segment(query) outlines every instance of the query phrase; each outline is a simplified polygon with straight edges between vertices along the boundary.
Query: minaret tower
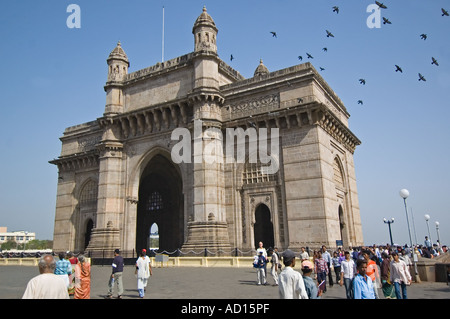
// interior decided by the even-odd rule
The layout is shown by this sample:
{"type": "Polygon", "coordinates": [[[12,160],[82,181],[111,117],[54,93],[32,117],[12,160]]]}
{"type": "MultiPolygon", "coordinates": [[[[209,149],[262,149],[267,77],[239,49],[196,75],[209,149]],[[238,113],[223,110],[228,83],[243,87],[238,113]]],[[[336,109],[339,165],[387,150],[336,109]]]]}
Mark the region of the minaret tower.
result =
{"type": "Polygon", "coordinates": [[[127,56],[121,46],[120,40],[114,50],[110,54],[107,60],[108,68],[108,75],[106,84],[104,88],[106,93],[106,100],[105,111],[104,115],[115,115],[123,112],[123,101],[122,82],[127,74],[128,70],[130,64],[127,56]]]}
{"type": "Polygon", "coordinates": [[[217,91],[219,86],[218,80],[218,65],[219,63],[217,51],[217,46],[216,42],[218,30],[213,20],[204,7],[202,12],[195,22],[193,28],[192,32],[194,35],[194,40],[195,46],[194,51],[195,75],[194,92],[199,90],[206,91],[217,91]]]}

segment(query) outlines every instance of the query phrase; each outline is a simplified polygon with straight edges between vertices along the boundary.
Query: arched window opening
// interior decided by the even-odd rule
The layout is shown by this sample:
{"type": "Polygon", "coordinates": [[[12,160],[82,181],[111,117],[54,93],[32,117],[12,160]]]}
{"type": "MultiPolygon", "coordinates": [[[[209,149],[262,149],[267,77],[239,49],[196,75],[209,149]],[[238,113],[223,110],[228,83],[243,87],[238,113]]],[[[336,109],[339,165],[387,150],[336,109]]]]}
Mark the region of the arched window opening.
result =
{"type": "Polygon", "coordinates": [[[152,192],[148,198],[147,206],[147,210],[152,212],[153,211],[159,211],[163,209],[163,200],[161,194],[158,192],[152,192]]]}
{"type": "Polygon", "coordinates": [[[344,189],[344,179],[342,170],[338,158],[335,158],[333,167],[334,169],[334,182],[336,186],[337,187],[343,189],[344,189]]]}
{"type": "Polygon", "coordinates": [[[90,179],[89,183],[88,181],[81,192],[80,201],[81,206],[82,205],[91,205],[96,203],[97,202],[98,194],[98,186],[96,182],[90,179]]]}

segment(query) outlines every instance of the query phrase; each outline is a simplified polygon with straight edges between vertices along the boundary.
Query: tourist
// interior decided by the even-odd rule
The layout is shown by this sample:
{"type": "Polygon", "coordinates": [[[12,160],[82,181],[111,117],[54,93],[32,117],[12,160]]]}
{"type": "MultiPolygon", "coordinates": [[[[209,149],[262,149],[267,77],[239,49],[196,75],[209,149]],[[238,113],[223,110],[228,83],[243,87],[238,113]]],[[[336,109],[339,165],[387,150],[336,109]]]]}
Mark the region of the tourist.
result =
{"type": "Polygon", "coordinates": [[[318,289],[318,287],[316,283],[311,277],[314,267],[313,263],[308,260],[304,260],[301,264],[305,288],[309,299],[320,299],[320,298],[322,294],[322,289],[318,289]]]}
{"type": "Polygon", "coordinates": [[[401,260],[396,252],[392,253],[393,260],[390,264],[390,279],[392,283],[393,281],[395,292],[397,299],[407,299],[407,288],[406,286],[411,284],[411,276],[407,266],[405,262],[401,260]]]}
{"type": "Polygon", "coordinates": [[[378,268],[376,262],[370,258],[371,254],[370,250],[367,249],[362,251],[362,255],[367,263],[366,274],[370,278],[371,278],[374,290],[375,298],[377,299],[379,298],[377,289],[378,287],[378,282],[380,277],[379,274],[378,268]]]}
{"type": "Polygon", "coordinates": [[[56,267],[56,263],[54,259],[49,253],[41,257],[38,264],[39,272],[40,274],[32,278],[28,283],[25,291],[21,299],[69,299],[69,296],[66,282],[59,276],[54,274],[56,267]]]}
{"type": "Polygon", "coordinates": [[[72,252],[68,251],[66,254],[66,257],[69,261],[70,262],[72,271],[70,276],[69,277],[69,295],[72,296],[74,295],[75,287],[75,267],[78,262],[78,260],[74,255],[72,252]]]}
{"type": "Polygon", "coordinates": [[[374,289],[371,278],[366,275],[367,261],[362,259],[357,259],[357,269],[358,273],[353,280],[353,299],[375,299],[374,289]]]}
{"type": "Polygon", "coordinates": [[[295,267],[295,253],[288,249],[283,252],[283,262],[285,266],[283,270],[279,276],[279,295],[281,299],[308,299],[304,282],[302,275],[298,272],[292,268],[295,267]]]}
{"type": "Polygon", "coordinates": [[[59,259],[60,260],[56,261],[56,266],[55,271],[54,273],[62,278],[66,284],[68,289],[69,289],[70,284],[69,280],[69,276],[71,276],[72,272],[72,268],[70,263],[68,259],[65,258],[65,253],[61,252],[58,255],[59,259]]]}
{"type": "Polygon", "coordinates": [[[341,262],[341,270],[340,279],[339,283],[341,287],[343,285],[345,286],[346,294],[347,299],[353,299],[353,295],[352,282],[356,274],[356,265],[354,261],[351,257],[349,251],[345,251],[344,254],[345,258],[346,259],[341,262]]]}
{"type": "Polygon", "coordinates": [[[330,253],[326,250],[326,246],[324,244],[322,247],[322,256],[325,261],[326,261],[327,265],[329,271],[328,272],[329,284],[331,288],[334,284],[331,272],[331,268],[332,260],[330,253]]]}
{"type": "Polygon", "coordinates": [[[256,260],[256,264],[255,268],[257,269],[257,285],[266,285],[267,283],[265,274],[265,270],[266,259],[264,256],[262,251],[259,251],[256,260]]]}
{"type": "Polygon", "coordinates": [[[329,272],[329,269],[327,263],[323,257],[322,258],[322,253],[321,251],[317,251],[317,257],[314,262],[317,277],[317,281],[319,285],[322,284],[322,280],[324,282],[323,284],[324,286],[323,291],[325,292],[327,291],[326,286],[326,277],[329,272]]]}
{"type": "Polygon", "coordinates": [[[406,249],[402,249],[401,254],[399,254],[399,259],[403,261],[404,261],[407,266],[410,273],[412,273],[413,268],[413,264],[409,255],[405,250],[406,249]]]}
{"type": "Polygon", "coordinates": [[[422,247],[422,257],[426,258],[430,258],[431,260],[432,256],[428,248],[426,247],[422,247]]]}
{"type": "Polygon", "coordinates": [[[382,286],[381,286],[384,297],[388,299],[394,299],[396,298],[392,283],[390,279],[390,271],[391,255],[389,255],[385,252],[383,252],[382,255],[382,261],[380,274],[382,286]]]}
{"type": "Polygon", "coordinates": [[[271,274],[274,281],[274,286],[277,286],[278,284],[278,272],[280,260],[279,259],[279,255],[277,247],[275,247],[273,252],[272,253],[271,264],[272,262],[271,270],[271,274]]]}
{"type": "Polygon", "coordinates": [[[308,260],[309,260],[309,255],[308,253],[305,249],[305,247],[301,247],[300,259],[301,261],[308,260]]]}
{"type": "Polygon", "coordinates": [[[430,252],[432,248],[432,244],[431,242],[428,238],[428,236],[425,236],[425,239],[424,244],[426,248],[427,248],[430,252]]]}
{"type": "Polygon", "coordinates": [[[91,267],[89,263],[86,259],[84,255],[78,255],[78,262],[75,268],[75,286],[74,299],[90,299],[90,294],[91,286],[90,288],[91,278],[91,267]]]}
{"type": "Polygon", "coordinates": [[[267,272],[266,266],[268,262],[267,250],[263,247],[263,243],[261,241],[258,243],[257,254],[258,256],[260,252],[262,252],[265,260],[264,268],[264,272],[266,276],[267,272]]]}
{"type": "Polygon", "coordinates": [[[136,264],[137,286],[140,298],[144,298],[145,294],[145,288],[147,284],[148,278],[152,275],[152,271],[150,263],[148,262],[146,257],[145,250],[142,250],[139,258],[137,259],[136,264]]]}
{"type": "Polygon", "coordinates": [[[332,260],[332,264],[336,277],[336,283],[338,283],[340,279],[341,269],[341,263],[342,259],[341,258],[338,254],[338,252],[334,252],[333,255],[332,260]]]}
{"type": "Polygon", "coordinates": [[[109,282],[108,283],[108,291],[107,298],[112,298],[114,287],[115,286],[117,287],[118,297],[116,298],[121,299],[122,299],[123,289],[123,277],[124,261],[122,256],[120,256],[120,251],[121,250],[117,249],[114,252],[114,256],[115,256],[112,263],[112,271],[109,282]]]}

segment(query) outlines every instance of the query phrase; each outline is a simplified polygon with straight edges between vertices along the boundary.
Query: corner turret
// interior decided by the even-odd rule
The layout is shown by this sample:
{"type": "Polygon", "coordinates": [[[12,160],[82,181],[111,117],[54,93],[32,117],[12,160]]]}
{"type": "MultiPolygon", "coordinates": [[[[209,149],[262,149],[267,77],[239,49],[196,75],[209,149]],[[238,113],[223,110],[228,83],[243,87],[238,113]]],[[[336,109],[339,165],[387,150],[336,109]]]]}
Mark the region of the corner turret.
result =
{"type": "Polygon", "coordinates": [[[106,84],[104,88],[106,93],[106,102],[105,111],[104,115],[112,115],[120,113],[123,111],[123,105],[122,82],[128,73],[128,69],[130,64],[127,56],[123,49],[122,49],[120,41],[119,41],[114,49],[110,54],[107,60],[108,68],[108,75],[106,84]]]}

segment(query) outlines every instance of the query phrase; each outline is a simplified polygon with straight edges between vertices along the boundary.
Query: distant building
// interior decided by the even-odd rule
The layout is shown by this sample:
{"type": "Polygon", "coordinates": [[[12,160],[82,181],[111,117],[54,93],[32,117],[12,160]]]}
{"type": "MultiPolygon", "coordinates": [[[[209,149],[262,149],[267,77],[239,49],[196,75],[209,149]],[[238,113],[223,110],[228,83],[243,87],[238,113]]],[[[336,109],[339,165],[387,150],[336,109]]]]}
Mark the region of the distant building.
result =
{"type": "Polygon", "coordinates": [[[17,231],[9,232],[7,231],[7,227],[0,227],[0,245],[6,242],[10,241],[14,241],[19,244],[25,244],[31,241],[36,239],[36,236],[34,232],[22,231],[17,231]]]}
{"type": "Polygon", "coordinates": [[[171,252],[179,249],[183,251],[204,250],[231,252],[235,248],[245,252],[256,248],[261,240],[265,247],[299,250],[304,245],[316,250],[323,244],[334,248],[338,239],[345,247],[363,245],[363,240],[353,155],[360,142],[348,127],[349,113],[340,99],[311,64],[306,63],[271,72],[260,60],[253,77],[247,79],[218,57],[216,38],[219,30],[205,8],[193,25],[194,51],[170,60],[130,73],[128,58],[119,42],[107,59],[106,103],[103,116],[92,121],[67,128],[61,138],[62,146],[60,157],[49,162],[58,166],[58,180],[54,232],[54,247],[55,251],[76,250],[89,252],[94,256],[111,255],[116,247],[127,257],[148,246],[152,224],[158,224],[159,248],[171,252]],[[234,143],[236,136],[239,149],[249,150],[248,155],[227,147],[225,136],[234,143]],[[181,163],[178,140],[181,135],[187,147],[183,149],[181,163]],[[278,170],[268,172],[267,161],[277,164],[278,170]],[[249,151],[255,140],[259,139],[259,150],[249,151]],[[263,152],[265,159],[261,159],[261,144],[271,153],[263,152]],[[202,160],[203,152],[208,154],[208,161],[202,160]]]}

